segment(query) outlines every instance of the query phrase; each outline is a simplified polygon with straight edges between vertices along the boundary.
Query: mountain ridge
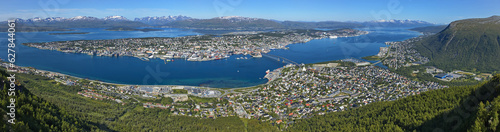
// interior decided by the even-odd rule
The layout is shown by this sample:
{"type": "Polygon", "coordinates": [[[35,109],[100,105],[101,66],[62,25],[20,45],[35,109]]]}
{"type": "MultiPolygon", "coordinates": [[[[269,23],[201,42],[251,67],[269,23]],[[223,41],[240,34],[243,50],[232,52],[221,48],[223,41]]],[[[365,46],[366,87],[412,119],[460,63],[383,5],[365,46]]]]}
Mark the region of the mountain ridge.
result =
{"type": "Polygon", "coordinates": [[[146,24],[155,26],[156,25],[163,25],[163,24],[175,21],[185,20],[189,19],[193,19],[193,18],[186,16],[178,15],[180,16],[162,16],[160,17],[156,16],[152,17],[150,16],[138,18],[135,18],[134,21],[138,21],[146,24]]]}
{"type": "Polygon", "coordinates": [[[418,20],[408,20],[410,19],[402,20],[398,20],[392,19],[390,20],[378,20],[362,22],[361,24],[366,25],[364,26],[382,27],[415,27],[428,26],[435,25],[435,24],[424,21],[418,20]]]}
{"type": "MultiPolygon", "coordinates": [[[[235,16],[225,16],[206,19],[191,18],[191,17],[179,15],[180,16],[171,16],[151,17],[151,16],[139,18],[132,20],[122,16],[115,15],[113,16],[107,16],[103,18],[99,18],[90,16],[77,16],[69,18],[59,17],[51,17],[43,18],[37,17],[26,19],[17,18],[16,21],[21,27],[20,32],[25,31],[21,29],[28,31],[66,31],[66,28],[103,28],[126,27],[130,28],[155,26],[158,27],[185,28],[190,29],[213,30],[268,30],[291,29],[305,29],[326,28],[330,29],[349,28],[372,27],[415,27],[428,25],[431,23],[417,20],[384,20],[364,22],[351,22],[329,21],[310,22],[296,21],[281,21],[270,19],[235,16]]],[[[6,24],[1,24],[0,29],[7,29],[6,24]]],[[[1,23],[7,23],[5,20],[1,23]]]]}

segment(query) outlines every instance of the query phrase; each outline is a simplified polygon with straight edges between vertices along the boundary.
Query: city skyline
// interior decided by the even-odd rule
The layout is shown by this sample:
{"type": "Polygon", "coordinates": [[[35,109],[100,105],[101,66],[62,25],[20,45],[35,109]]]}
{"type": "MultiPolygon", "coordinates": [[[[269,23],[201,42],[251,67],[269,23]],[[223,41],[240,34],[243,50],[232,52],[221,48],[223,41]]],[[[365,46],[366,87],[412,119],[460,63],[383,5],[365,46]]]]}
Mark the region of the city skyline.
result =
{"type": "Polygon", "coordinates": [[[224,16],[239,16],[256,18],[271,19],[283,21],[287,20],[296,21],[362,21],[385,20],[395,19],[400,20],[420,20],[438,24],[446,24],[453,21],[461,19],[487,17],[500,14],[500,10],[494,7],[500,3],[500,2],[491,0],[469,1],[420,1],[406,0],[370,1],[317,1],[313,2],[307,1],[265,1],[223,0],[201,1],[190,0],[184,1],[160,1],[144,3],[129,1],[120,1],[118,5],[116,1],[72,1],[68,0],[52,1],[33,1],[26,3],[22,3],[18,1],[6,1],[3,8],[0,9],[4,13],[0,16],[0,20],[6,20],[10,18],[20,18],[24,19],[36,17],[46,18],[47,17],[64,17],[69,18],[79,16],[91,16],[101,18],[114,15],[123,16],[131,20],[138,18],[149,16],[174,16],[181,15],[196,18],[206,19],[224,16]]]}

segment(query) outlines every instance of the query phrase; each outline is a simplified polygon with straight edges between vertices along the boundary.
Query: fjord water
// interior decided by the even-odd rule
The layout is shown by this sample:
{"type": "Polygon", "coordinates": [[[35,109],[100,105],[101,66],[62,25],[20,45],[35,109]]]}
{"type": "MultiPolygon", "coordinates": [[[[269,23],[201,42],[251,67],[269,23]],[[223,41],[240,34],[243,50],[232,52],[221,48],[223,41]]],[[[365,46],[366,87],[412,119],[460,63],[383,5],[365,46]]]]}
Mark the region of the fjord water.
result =
{"type": "MultiPolygon", "coordinates": [[[[59,32],[16,32],[16,65],[57,72],[74,76],[113,83],[141,85],[179,85],[202,86],[226,88],[245,87],[266,83],[268,80],[263,78],[267,69],[272,70],[286,65],[271,58],[253,58],[250,56],[245,56],[250,59],[235,59],[244,55],[234,55],[227,59],[201,62],[192,62],[181,59],[175,59],[175,61],[166,63],[162,60],[158,59],[153,59],[150,61],[143,61],[134,57],[100,57],[83,54],[64,53],[56,51],[46,50],[42,50],[21,45],[21,43],[32,42],[41,42],[75,40],[89,40],[108,39],[154,37],[174,37],[192,35],[200,35],[190,30],[167,28],[162,31],[145,32],[137,31],[107,31],[97,28],[90,29],[77,29],[71,32],[89,32],[89,34],[47,35],[50,33],[61,33],[59,32]]],[[[269,54],[277,55],[299,63],[313,63],[354,57],[359,58],[366,56],[377,54],[380,47],[385,47],[384,41],[399,41],[420,35],[420,33],[407,30],[403,28],[364,28],[363,30],[370,31],[370,34],[353,37],[330,39],[325,39],[313,40],[306,43],[288,45],[289,50],[273,50],[269,54]]],[[[2,31],[0,38],[0,57],[5,60],[7,57],[7,33],[2,31]]]]}

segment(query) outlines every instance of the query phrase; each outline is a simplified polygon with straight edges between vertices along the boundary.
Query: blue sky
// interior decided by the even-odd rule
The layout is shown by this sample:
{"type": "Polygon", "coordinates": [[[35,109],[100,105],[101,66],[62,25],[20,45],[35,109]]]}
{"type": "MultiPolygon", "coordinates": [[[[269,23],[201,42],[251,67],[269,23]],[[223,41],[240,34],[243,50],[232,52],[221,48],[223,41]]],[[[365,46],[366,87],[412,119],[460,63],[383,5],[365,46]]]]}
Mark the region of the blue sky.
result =
{"type": "Polygon", "coordinates": [[[305,21],[365,21],[385,19],[401,19],[422,20],[434,23],[442,24],[451,22],[458,19],[488,17],[494,15],[500,15],[500,1],[496,0],[388,0],[290,0],[175,0],[164,0],[160,1],[150,0],[137,1],[127,0],[25,0],[23,1],[13,0],[3,1],[0,7],[0,20],[6,20],[13,17],[25,19],[35,17],[54,17],[58,16],[68,18],[78,16],[92,16],[101,18],[106,16],[117,15],[124,16],[132,20],[137,17],[152,16],[184,15],[196,18],[210,18],[222,16],[240,16],[282,20],[305,21]]]}

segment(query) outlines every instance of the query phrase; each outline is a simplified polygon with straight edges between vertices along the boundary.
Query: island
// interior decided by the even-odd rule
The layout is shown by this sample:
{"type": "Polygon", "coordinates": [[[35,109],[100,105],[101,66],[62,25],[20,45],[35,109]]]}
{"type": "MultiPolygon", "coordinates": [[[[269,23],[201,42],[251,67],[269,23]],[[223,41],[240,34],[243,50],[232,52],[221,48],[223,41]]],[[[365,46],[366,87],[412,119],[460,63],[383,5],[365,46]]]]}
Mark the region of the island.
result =
{"type": "Polygon", "coordinates": [[[144,32],[155,31],[164,31],[161,29],[156,29],[148,28],[140,29],[128,27],[112,27],[114,28],[109,28],[104,30],[111,31],[140,31],[144,32]]]}
{"type": "Polygon", "coordinates": [[[366,34],[369,32],[352,29],[338,29],[325,31],[319,30],[290,30],[266,32],[261,32],[253,34],[228,34],[220,36],[210,35],[201,35],[178,37],[161,37],[139,38],[114,39],[110,40],[87,40],[63,41],[36,43],[23,43],[24,45],[41,49],[56,50],[63,52],[76,53],[80,53],[98,56],[131,56],[140,58],[144,60],[148,60],[152,58],[168,59],[177,58],[187,59],[189,61],[206,61],[223,59],[235,54],[249,54],[255,57],[261,57],[261,54],[270,52],[273,49],[286,49],[288,44],[303,43],[316,39],[343,37],[356,36],[366,34]]]}

